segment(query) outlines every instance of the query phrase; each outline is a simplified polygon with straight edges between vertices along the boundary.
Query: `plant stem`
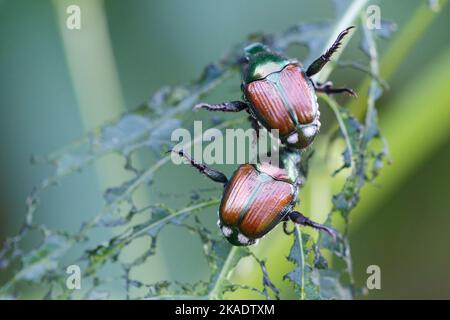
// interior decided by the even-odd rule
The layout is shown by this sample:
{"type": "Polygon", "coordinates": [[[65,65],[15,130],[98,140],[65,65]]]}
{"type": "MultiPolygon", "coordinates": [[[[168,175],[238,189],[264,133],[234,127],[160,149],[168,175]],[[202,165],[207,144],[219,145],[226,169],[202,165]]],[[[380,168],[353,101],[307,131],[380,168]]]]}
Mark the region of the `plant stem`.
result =
{"type": "MultiPolygon", "coordinates": [[[[85,130],[89,131],[95,128],[126,111],[118,74],[115,63],[104,7],[104,1],[93,1],[79,0],[78,4],[82,9],[82,24],[80,30],[69,30],[66,26],[67,13],[66,8],[74,2],[66,0],[54,0],[53,2],[68,68],[78,104],[81,120],[85,130]]],[[[109,161],[101,166],[96,164],[96,168],[99,184],[101,189],[110,185],[114,185],[114,181],[127,179],[121,168],[121,163],[117,161],[109,161]]]]}
{"type": "MultiPolygon", "coordinates": [[[[339,19],[334,27],[334,33],[330,35],[330,36],[322,51],[325,52],[333,43],[341,31],[353,24],[359,15],[364,6],[370,1],[367,0],[354,0],[349,6],[343,16],[339,19]]],[[[334,67],[333,64],[328,64],[316,75],[318,76],[312,78],[319,82],[323,82],[327,80],[332,71],[334,67]]],[[[338,51],[333,54],[333,60],[337,60],[340,56],[342,54],[343,50],[353,34],[352,31],[344,40],[341,47],[338,51]]]]}
{"type": "Polygon", "coordinates": [[[209,299],[211,299],[216,300],[220,298],[221,291],[223,284],[224,281],[229,279],[230,274],[229,274],[233,266],[235,265],[234,260],[239,248],[233,245],[225,261],[221,271],[217,278],[212,290],[211,291],[209,295],[209,299]]]}
{"type": "MultiPolygon", "coordinates": [[[[322,95],[321,98],[326,101],[327,104],[332,110],[335,115],[336,119],[338,123],[339,129],[344,137],[344,139],[346,143],[346,145],[349,150],[351,155],[353,154],[353,150],[349,134],[347,131],[344,121],[339,110],[339,106],[336,101],[332,98],[326,95],[322,95]]],[[[351,159],[352,163],[353,163],[353,158],[351,159]]]]}
{"type": "Polygon", "coordinates": [[[356,209],[352,222],[352,228],[356,228],[368,218],[370,213],[375,213],[374,209],[382,203],[383,199],[395,194],[396,190],[414,170],[432,156],[436,151],[448,138],[450,127],[447,122],[450,117],[450,92],[448,88],[448,75],[450,71],[450,47],[434,59],[430,65],[424,68],[425,72],[412,81],[410,85],[397,94],[397,98],[385,107],[390,111],[381,115],[381,129],[389,143],[394,165],[386,167],[377,179],[377,184],[384,186],[380,188],[366,188],[362,190],[361,197],[363,199],[356,209]],[[432,106],[432,110],[424,107],[425,106],[432,106]]]}
{"type": "MultiPolygon", "coordinates": [[[[420,40],[427,29],[433,21],[438,15],[437,13],[431,10],[426,2],[423,2],[416,10],[412,17],[402,29],[394,37],[392,43],[381,58],[380,67],[380,74],[386,82],[388,81],[396,71],[405,58],[411,51],[416,42],[420,40]]],[[[371,82],[371,77],[366,77],[361,86],[357,89],[358,99],[353,99],[349,105],[349,110],[356,116],[360,118],[365,113],[366,109],[365,100],[366,102],[369,87],[371,82]]],[[[440,2],[442,12],[448,3],[448,0],[444,0],[440,2]]]]}
{"type": "Polygon", "coordinates": [[[300,300],[305,300],[305,270],[304,265],[305,267],[304,253],[302,235],[300,228],[297,224],[296,227],[296,231],[298,239],[299,245],[300,257],[300,261],[301,265],[300,267],[301,271],[300,280],[301,285],[300,290],[300,300]]]}
{"type": "MultiPolygon", "coordinates": [[[[340,32],[354,23],[354,22],[359,16],[364,7],[369,1],[367,0],[354,0],[349,6],[346,11],[334,26],[334,33],[330,35],[329,39],[324,45],[321,52],[325,52],[334,41],[340,32]]],[[[302,264],[301,268],[302,270],[301,278],[300,299],[307,299],[304,287],[305,278],[304,269],[304,251],[300,228],[297,226],[296,231],[299,238],[300,260],[302,264]]],[[[326,81],[336,65],[332,63],[328,63],[313,79],[320,82],[326,81]]],[[[339,107],[335,101],[324,95],[320,95],[325,99],[330,101],[330,106],[340,122],[341,127],[345,130],[345,126],[343,126],[343,121],[337,109],[339,107]]],[[[344,50],[345,47],[354,33],[352,32],[346,38],[341,47],[333,56],[333,60],[337,60],[344,50]]],[[[352,150],[349,137],[348,132],[343,132],[346,137],[346,142],[349,146],[350,150],[352,150]]],[[[265,249],[269,251],[266,255],[270,256],[273,254],[268,250],[278,250],[278,248],[273,247],[265,249]]]]}

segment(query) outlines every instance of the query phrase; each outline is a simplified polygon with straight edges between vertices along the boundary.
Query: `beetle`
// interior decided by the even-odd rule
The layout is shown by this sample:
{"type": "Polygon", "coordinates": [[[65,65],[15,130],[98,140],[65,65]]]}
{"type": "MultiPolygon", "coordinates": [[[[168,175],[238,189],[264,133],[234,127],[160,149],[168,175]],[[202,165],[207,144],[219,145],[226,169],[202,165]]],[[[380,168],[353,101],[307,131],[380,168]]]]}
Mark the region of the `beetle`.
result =
{"type": "Polygon", "coordinates": [[[218,213],[219,219],[217,224],[225,238],[234,246],[246,246],[254,244],[282,221],[284,230],[287,234],[294,232],[286,230],[287,221],[291,221],[297,224],[311,227],[328,233],[335,240],[337,236],[336,231],[329,227],[312,221],[299,212],[294,210],[300,183],[299,177],[293,182],[286,170],[267,163],[257,164],[241,164],[233,174],[230,180],[222,173],[194,160],[182,150],[169,150],[188,160],[190,164],[210,179],[224,185],[224,189],[218,213]]]}
{"type": "Polygon", "coordinates": [[[351,26],[341,32],[328,50],[316,60],[305,70],[299,62],[285,57],[272,51],[266,46],[260,43],[251,44],[244,49],[244,56],[241,63],[243,101],[233,101],[217,104],[200,103],[194,106],[194,110],[204,109],[212,111],[235,112],[245,110],[250,114],[249,118],[253,127],[258,133],[261,126],[269,130],[278,129],[281,142],[286,146],[296,149],[303,149],[310,145],[319,131],[321,125],[319,120],[320,114],[318,107],[316,92],[322,92],[327,94],[346,93],[355,97],[355,92],[348,88],[335,88],[330,81],[320,84],[313,81],[311,77],[322,69],[330,59],[333,54],[340,46],[342,40],[354,26],[351,26]]]}

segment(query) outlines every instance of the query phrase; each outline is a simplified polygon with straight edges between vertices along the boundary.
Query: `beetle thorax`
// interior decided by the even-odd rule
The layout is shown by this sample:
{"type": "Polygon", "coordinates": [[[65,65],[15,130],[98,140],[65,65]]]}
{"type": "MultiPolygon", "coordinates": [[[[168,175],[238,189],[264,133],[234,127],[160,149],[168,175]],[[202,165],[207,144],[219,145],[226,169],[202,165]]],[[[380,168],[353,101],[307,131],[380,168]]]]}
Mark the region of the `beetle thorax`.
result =
{"type": "Polygon", "coordinates": [[[249,83],[253,81],[260,80],[265,78],[269,75],[281,71],[284,67],[290,63],[289,60],[282,56],[273,52],[267,47],[260,43],[256,43],[245,48],[245,54],[247,61],[243,68],[243,74],[242,74],[244,83],[249,83]]]}

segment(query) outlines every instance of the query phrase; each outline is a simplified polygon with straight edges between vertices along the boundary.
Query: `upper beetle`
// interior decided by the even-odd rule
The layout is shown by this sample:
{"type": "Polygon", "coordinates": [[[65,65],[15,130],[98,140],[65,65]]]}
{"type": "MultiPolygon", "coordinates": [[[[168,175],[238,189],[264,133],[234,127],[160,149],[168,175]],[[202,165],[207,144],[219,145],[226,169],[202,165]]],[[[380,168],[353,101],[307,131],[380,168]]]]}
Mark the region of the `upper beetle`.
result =
{"type": "Polygon", "coordinates": [[[355,28],[351,26],[340,33],[330,48],[310,65],[305,71],[299,62],[285,57],[272,51],[266,46],[260,43],[251,44],[244,49],[244,58],[242,64],[242,87],[244,101],[234,101],[217,104],[200,103],[195,106],[194,110],[203,108],[212,111],[235,112],[245,110],[249,113],[253,128],[259,130],[260,124],[269,130],[278,128],[280,139],[286,146],[297,149],[302,149],[310,145],[319,131],[320,125],[316,91],[330,94],[346,92],[351,95],[355,95],[354,91],[348,88],[335,88],[329,81],[323,84],[315,83],[310,77],[319,72],[330,59],[332,55],[339,47],[344,36],[348,34],[350,29],[355,28]]]}
{"type": "Polygon", "coordinates": [[[230,180],[222,173],[192,159],[181,150],[177,151],[172,151],[184,157],[198,170],[212,180],[224,184],[224,189],[219,210],[219,216],[218,225],[222,233],[230,243],[236,246],[244,246],[251,245],[270,231],[283,220],[285,233],[290,233],[286,228],[286,222],[290,220],[298,224],[308,226],[325,231],[336,240],[336,232],[329,227],[316,223],[294,210],[300,182],[298,178],[294,182],[289,176],[287,171],[267,163],[259,164],[242,164],[237,169],[230,180]]]}

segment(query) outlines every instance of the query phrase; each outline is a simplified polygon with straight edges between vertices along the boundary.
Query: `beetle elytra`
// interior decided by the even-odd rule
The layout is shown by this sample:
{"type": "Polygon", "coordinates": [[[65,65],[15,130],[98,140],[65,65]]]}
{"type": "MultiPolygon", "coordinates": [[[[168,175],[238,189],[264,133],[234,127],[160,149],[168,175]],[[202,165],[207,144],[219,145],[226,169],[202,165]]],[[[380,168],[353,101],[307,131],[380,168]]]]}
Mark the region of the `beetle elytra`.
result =
{"type": "MultiPolygon", "coordinates": [[[[326,232],[336,239],[337,235],[333,229],[321,224],[312,221],[299,212],[294,210],[300,183],[299,179],[293,182],[285,170],[274,166],[268,163],[256,164],[241,164],[234,173],[230,180],[222,173],[194,160],[181,150],[171,151],[185,158],[204,175],[216,182],[224,184],[224,189],[219,210],[218,226],[222,233],[231,244],[238,246],[245,246],[254,244],[281,222],[291,221],[298,224],[312,227],[326,232]]],[[[284,222],[284,231],[288,233],[284,222]]]]}

